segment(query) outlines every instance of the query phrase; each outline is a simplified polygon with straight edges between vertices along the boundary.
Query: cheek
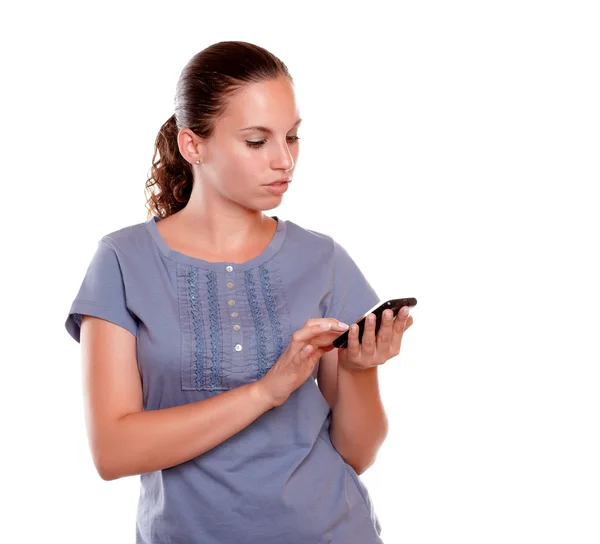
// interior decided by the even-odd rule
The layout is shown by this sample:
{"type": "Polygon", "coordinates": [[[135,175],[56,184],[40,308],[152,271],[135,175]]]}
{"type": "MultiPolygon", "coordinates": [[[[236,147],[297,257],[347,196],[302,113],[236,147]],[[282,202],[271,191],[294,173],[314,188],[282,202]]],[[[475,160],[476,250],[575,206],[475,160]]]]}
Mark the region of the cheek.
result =
{"type": "Polygon", "coordinates": [[[250,149],[246,150],[242,146],[236,145],[226,149],[224,152],[220,153],[218,161],[219,163],[219,170],[223,178],[238,177],[240,173],[244,171],[246,167],[250,164],[253,159],[252,155],[249,153],[250,149]]]}
{"type": "Polygon", "coordinates": [[[265,170],[265,158],[261,153],[247,147],[247,150],[241,149],[237,149],[228,155],[223,157],[222,166],[219,177],[226,192],[231,196],[244,192],[247,187],[255,185],[262,182],[262,176],[265,170]]]}
{"type": "Polygon", "coordinates": [[[252,182],[264,172],[266,158],[258,151],[249,148],[246,150],[241,150],[231,157],[229,164],[229,170],[238,182],[252,182]]]}

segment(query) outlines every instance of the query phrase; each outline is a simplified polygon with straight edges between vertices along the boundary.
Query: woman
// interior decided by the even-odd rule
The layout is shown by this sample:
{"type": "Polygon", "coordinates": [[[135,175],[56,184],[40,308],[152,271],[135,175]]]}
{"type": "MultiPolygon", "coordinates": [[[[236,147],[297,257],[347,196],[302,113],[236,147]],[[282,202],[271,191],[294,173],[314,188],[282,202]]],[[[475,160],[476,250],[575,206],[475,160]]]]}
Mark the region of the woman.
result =
{"type": "Polygon", "coordinates": [[[219,42],[196,54],[183,69],[176,89],[175,112],[158,133],[151,177],[147,180],[149,219],[103,236],[68,315],[65,328],[82,346],[86,394],[86,418],[94,464],[105,481],[139,473],[141,482],[136,531],[136,543],[380,544],[381,529],[368,493],[358,476],[373,462],[387,432],[387,421],[378,391],[377,366],[399,353],[403,331],[413,323],[408,314],[386,319],[376,338],[373,324],[368,324],[361,345],[354,327],[350,327],[349,348],[334,350],[331,342],[380,300],[347,252],[330,237],[262,212],[277,207],[292,180],[298,156],[298,112],[291,78],[285,65],[267,50],[245,42],[219,42]]]}

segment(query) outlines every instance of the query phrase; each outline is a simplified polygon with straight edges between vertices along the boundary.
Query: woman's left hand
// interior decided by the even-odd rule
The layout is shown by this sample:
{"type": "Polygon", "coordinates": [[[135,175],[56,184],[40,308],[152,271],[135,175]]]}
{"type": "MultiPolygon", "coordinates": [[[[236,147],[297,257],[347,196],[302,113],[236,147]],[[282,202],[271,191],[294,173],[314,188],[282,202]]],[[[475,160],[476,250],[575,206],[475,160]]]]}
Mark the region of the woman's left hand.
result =
{"type": "Polygon", "coordinates": [[[375,334],[375,317],[373,313],[367,317],[361,343],[358,339],[358,326],[354,323],[350,328],[348,335],[348,347],[338,349],[338,362],[346,371],[359,372],[380,365],[399,354],[403,335],[406,330],[414,323],[408,307],[403,307],[394,320],[392,310],[384,310],[383,317],[377,336],[375,334]]]}

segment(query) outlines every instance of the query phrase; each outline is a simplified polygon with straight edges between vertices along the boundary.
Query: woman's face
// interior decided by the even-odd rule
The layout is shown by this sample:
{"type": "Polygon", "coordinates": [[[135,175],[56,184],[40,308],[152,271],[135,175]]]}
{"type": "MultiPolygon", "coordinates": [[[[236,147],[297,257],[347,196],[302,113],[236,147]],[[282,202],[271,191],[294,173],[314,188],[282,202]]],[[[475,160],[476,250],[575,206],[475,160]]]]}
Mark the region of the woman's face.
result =
{"type": "Polygon", "coordinates": [[[282,178],[292,178],[299,151],[297,137],[300,119],[295,101],[293,85],[286,76],[277,79],[246,85],[235,94],[229,97],[227,109],[217,122],[213,137],[201,146],[202,164],[195,167],[197,175],[218,194],[243,206],[256,210],[264,210],[276,207],[281,201],[283,192],[265,187],[282,178]]]}

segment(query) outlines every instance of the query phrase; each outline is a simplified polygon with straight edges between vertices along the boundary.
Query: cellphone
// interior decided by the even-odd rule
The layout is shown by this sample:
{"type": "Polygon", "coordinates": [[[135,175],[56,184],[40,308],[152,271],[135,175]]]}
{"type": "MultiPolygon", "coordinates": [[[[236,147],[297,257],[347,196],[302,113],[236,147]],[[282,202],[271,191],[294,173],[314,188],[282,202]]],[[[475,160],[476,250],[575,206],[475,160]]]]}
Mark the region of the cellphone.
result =
{"type": "MultiPolygon", "coordinates": [[[[417,303],[416,298],[400,298],[398,299],[391,299],[375,306],[365,313],[356,323],[359,327],[359,332],[358,334],[359,342],[361,342],[366,322],[366,318],[369,314],[374,313],[376,317],[375,330],[376,335],[380,327],[384,310],[389,309],[393,310],[393,316],[396,317],[401,308],[404,306],[414,307],[417,303]]],[[[335,339],[332,343],[335,348],[346,348],[348,339],[349,329],[335,339]]]]}

